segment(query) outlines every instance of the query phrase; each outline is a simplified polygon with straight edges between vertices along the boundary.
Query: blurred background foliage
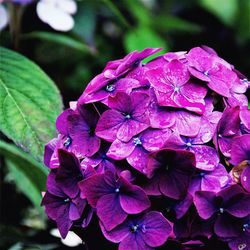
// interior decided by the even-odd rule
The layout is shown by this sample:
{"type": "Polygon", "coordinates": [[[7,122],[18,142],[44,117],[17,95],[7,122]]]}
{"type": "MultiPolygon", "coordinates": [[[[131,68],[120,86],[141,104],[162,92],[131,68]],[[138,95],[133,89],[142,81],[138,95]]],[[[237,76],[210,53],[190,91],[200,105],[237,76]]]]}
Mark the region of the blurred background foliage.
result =
{"type": "MultiPolygon", "coordinates": [[[[77,0],[78,11],[74,16],[75,25],[72,31],[66,33],[56,32],[37,18],[34,3],[24,7],[20,25],[21,31],[17,36],[14,29],[11,33],[8,27],[0,33],[0,45],[17,51],[36,63],[54,80],[61,92],[65,107],[68,107],[68,102],[77,99],[90,80],[103,69],[108,61],[120,58],[135,49],[141,50],[147,47],[163,47],[163,52],[172,51],[184,51],[200,45],[206,45],[214,48],[219,55],[231,63],[245,75],[249,77],[250,27],[250,0],[105,0],[77,0]],[[15,36],[15,44],[13,40],[13,32],[15,36]]],[[[45,189],[46,169],[29,155],[24,153],[1,133],[0,151],[1,159],[1,202],[0,249],[18,250],[23,249],[61,249],[65,248],[58,239],[49,234],[49,230],[56,226],[47,220],[42,208],[40,207],[41,191],[45,189]]],[[[78,249],[85,249],[81,245],[78,249]]]]}

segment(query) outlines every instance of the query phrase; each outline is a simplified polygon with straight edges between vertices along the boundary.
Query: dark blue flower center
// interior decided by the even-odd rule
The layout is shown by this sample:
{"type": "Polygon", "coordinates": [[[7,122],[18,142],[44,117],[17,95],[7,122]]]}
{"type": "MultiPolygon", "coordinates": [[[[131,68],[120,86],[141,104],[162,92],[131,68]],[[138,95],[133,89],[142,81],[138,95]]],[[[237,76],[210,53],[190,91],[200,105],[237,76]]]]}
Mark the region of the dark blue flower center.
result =
{"type": "Polygon", "coordinates": [[[209,76],[209,74],[208,70],[207,70],[202,73],[206,76],[209,76]]]}
{"type": "Polygon", "coordinates": [[[116,188],[114,191],[116,192],[114,193],[119,193],[120,192],[120,188],[116,188]]]}
{"type": "Polygon", "coordinates": [[[250,224],[247,223],[243,225],[243,231],[247,231],[245,230],[250,229],[250,224]]]}
{"type": "Polygon", "coordinates": [[[203,172],[199,173],[200,178],[201,177],[204,177],[206,175],[204,174],[206,173],[203,172]]]}
{"type": "Polygon", "coordinates": [[[219,213],[222,214],[224,213],[224,208],[219,208],[219,213]]]}
{"type": "Polygon", "coordinates": [[[72,139],[69,137],[67,137],[63,144],[66,148],[68,148],[72,142],[72,139]]]}
{"type": "Polygon", "coordinates": [[[131,115],[127,113],[122,113],[126,120],[127,119],[131,119],[131,115]]]}
{"type": "Polygon", "coordinates": [[[136,137],[138,138],[134,138],[133,141],[133,142],[136,146],[141,145],[142,145],[142,140],[141,142],[140,138],[136,137]]]}
{"type": "Polygon", "coordinates": [[[106,87],[106,91],[111,92],[113,92],[115,89],[115,85],[113,84],[108,84],[106,87]]]}
{"type": "Polygon", "coordinates": [[[88,132],[90,136],[94,136],[95,134],[95,129],[94,128],[90,128],[88,132]]]}
{"type": "Polygon", "coordinates": [[[136,225],[132,225],[130,228],[130,231],[133,233],[137,232],[137,231],[139,227],[139,226],[137,223],[136,225]]]}
{"type": "Polygon", "coordinates": [[[66,203],[70,202],[70,198],[65,198],[67,199],[64,199],[65,204],[66,203]]]}

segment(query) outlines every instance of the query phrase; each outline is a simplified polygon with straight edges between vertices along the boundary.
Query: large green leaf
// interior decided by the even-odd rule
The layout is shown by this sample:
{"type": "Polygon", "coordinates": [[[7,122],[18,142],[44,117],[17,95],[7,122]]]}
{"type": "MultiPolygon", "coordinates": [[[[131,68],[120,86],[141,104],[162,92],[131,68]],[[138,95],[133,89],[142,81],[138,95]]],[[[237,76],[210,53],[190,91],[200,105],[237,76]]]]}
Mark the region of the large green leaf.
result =
{"type": "Polygon", "coordinates": [[[13,181],[20,191],[22,191],[30,200],[37,208],[41,213],[42,211],[40,206],[42,195],[41,197],[41,192],[45,190],[46,177],[48,172],[48,169],[40,163],[32,158],[32,157],[18,148],[14,145],[10,144],[0,141],[0,155],[4,156],[5,162],[8,169],[8,173],[6,178],[10,181],[13,181]]]}
{"type": "Polygon", "coordinates": [[[213,14],[217,16],[223,22],[228,25],[233,26],[237,12],[238,6],[238,0],[201,0],[200,3],[201,5],[213,14]]]}
{"type": "Polygon", "coordinates": [[[37,39],[48,42],[55,43],[61,46],[65,46],[69,48],[77,50],[82,53],[88,54],[93,53],[91,49],[88,45],[84,44],[84,42],[68,36],[56,33],[40,31],[36,31],[23,35],[24,40],[25,39],[37,39]]]}
{"type": "Polygon", "coordinates": [[[56,135],[55,124],[55,119],[62,110],[62,101],[58,89],[52,81],[41,69],[28,59],[14,52],[4,48],[0,48],[0,130],[24,150],[32,154],[34,158],[41,160],[42,158],[44,148],[44,144],[56,135]]]}

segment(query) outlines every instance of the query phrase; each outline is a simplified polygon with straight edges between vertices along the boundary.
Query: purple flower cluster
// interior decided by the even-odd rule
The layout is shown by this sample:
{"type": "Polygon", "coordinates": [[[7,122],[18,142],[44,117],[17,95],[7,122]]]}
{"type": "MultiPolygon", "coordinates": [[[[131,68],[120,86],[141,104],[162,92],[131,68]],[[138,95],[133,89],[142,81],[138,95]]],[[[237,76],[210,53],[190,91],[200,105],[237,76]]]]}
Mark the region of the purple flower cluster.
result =
{"type": "Polygon", "coordinates": [[[182,244],[183,249],[189,249],[193,245],[202,245],[212,237],[225,242],[233,250],[250,250],[250,112],[246,93],[250,85],[247,79],[230,64],[221,58],[210,47],[195,47],[188,52],[166,53],[143,65],[142,60],[160,50],[147,48],[141,52],[135,51],[129,54],[125,58],[109,62],[103,71],[90,82],[77,102],[71,102],[70,107],[58,117],[56,124],[59,135],[45,146],[44,162],[51,170],[47,182],[47,191],[44,196],[42,202],[49,217],[56,222],[62,237],[66,237],[69,230],[75,226],[86,228],[91,221],[93,215],[97,216],[102,233],[107,240],[119,244],[119,250],[152,250],[172,240],[182,244]]]}

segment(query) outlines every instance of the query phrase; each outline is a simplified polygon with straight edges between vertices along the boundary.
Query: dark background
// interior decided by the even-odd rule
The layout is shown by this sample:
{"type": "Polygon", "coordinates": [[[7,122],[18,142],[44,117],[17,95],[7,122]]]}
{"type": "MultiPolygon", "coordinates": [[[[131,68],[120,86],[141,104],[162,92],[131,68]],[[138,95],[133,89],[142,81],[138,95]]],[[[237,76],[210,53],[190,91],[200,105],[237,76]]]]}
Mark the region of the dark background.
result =
{"type": "MultiPolygon", "coordinates": [[[[121,58],[134,49],[142,49],[146,47],[163,47],[163,52],[189,50],[194,46],[206,45],[215,49],[220,56],[232,64],[245,75],[249,77],[250,33],[250,1],[246,0],[181,0],[120,0],[116,1],[96,0],[78,1],[78,11],[75,17],[75,26],[72,31],[65,33],[56,32],[37,18],[35,3],[26,6],[21,23],[21,32],[16,35],[15,45],[8,27],[0,33],[0,45],[16,50],[38,64],[56,83],[61,92],[65,107],[68,107],[68,101],[77,100],[86,85],[96,74],[100,73],[108,61],[121,58]],[[82,43],[86,49],[81,50],[66,41],[59,41],[57,35],[62,35],[82,43]],[[39,36],[40,31],[49,33],[49,38],[45,39],[39,36]]],[[[1,157],[1,205],[0,248],[13,250],[26,249],[68,249],[56,238],[49,234],[50,228],[55,228],[55,224],[46,220],[32,205],[25,195],[21,193],[12,180],[11,176],[1,157]]],[[[89,248],[83,245],[72,249],[105,250],[112,250],[111,245],[107,243],[96,229],[94,222],[88,232],[83,234],[89,248]]],[[[207,248],[199,249],[227,249],[225,244],[212,240],[207,248]]],[[[168,246],[160,248],[173,250],[178,248],[176,243],[170,241],[168,246]]],[[[2,139],[6,140],[1,134],[2,139]]]]}

